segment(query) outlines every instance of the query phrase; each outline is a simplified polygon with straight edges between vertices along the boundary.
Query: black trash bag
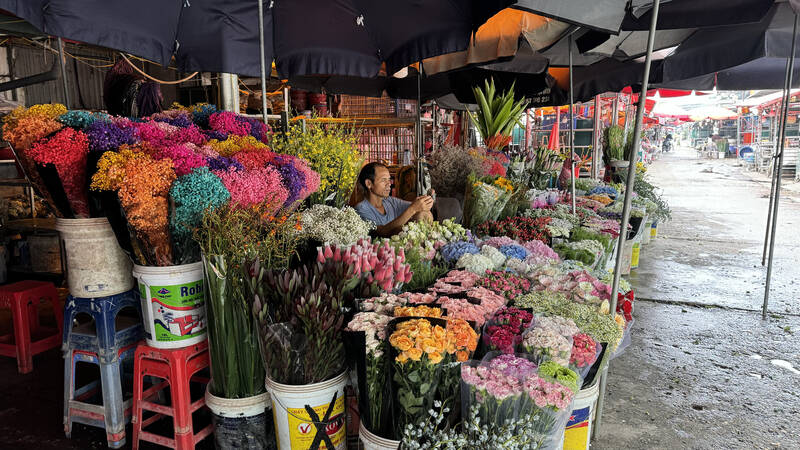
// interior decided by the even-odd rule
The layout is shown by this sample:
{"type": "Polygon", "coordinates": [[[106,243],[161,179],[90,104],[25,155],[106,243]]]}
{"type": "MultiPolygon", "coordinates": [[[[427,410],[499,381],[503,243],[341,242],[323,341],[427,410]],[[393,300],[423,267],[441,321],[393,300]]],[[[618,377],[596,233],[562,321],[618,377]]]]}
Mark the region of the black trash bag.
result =
{"type": "Polygon", "coordinates": [[[54,164],[36,164],[36,168],[41,178],[46,190],[48,191],[53,202],[53,207],[57,209],[64,218],[75,218],[75,216],[68,199],[56,168],[54,164]]]}

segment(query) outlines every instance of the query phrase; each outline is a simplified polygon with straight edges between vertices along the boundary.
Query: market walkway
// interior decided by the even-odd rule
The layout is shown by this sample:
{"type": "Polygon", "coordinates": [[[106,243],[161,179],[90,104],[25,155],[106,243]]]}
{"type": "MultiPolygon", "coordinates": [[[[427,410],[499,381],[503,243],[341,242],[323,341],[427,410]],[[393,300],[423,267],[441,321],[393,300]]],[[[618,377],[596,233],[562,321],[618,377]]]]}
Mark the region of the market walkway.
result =
{"type": "Polygon", "coordinates": [[[765,274],[760,259],[770,183],[754,180],[731,160],[698,160],[691,149],[683,149],[675,154],[666,154],[649,169],[654,184],[662,188],[673,210],[673,220],[662,228],[659,239],[644,247],[640,268],[631,276],[637,298],[632,346],[611,365],[604,425],[593,448],[600,449],[673,448],[677,449],[762,448],[800,448],[796,419],[800,413],[800,342],[794,334],[800,331],[800,264],[797,256],[800,245],[795,238],[800,214],[797,194],[786,193],[781,205],[769,320],[762,321],[760,314],[765,274]]]}

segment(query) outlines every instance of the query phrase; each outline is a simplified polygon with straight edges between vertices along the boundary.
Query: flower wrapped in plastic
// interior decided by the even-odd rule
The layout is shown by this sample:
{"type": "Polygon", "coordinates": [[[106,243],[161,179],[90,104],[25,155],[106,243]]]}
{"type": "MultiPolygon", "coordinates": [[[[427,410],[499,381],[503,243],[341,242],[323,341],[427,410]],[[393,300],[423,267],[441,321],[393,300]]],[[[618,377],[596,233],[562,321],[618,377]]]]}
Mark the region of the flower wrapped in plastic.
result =
{"type": "Polygon", "coordinates": [[[441,319],[430,319],[400,318],[391,322],[389,340],[394,358],[392,365],[393,372],[394,426],[396,436],[400,436],[407,425],[416,423],[422,420],[433,406],[438,390],[442,363],[447,352],[447,339],[446,322],[441,319]]]}
{"type": "Polygon", "coordinates": [[[547,324],[541,324],[537,322],[536,326],[526,332],[523,336],[521,344],[525,351],[539,357],[549,359],[561,365],[569,365],[572,346],[572,335],[564,336],[552,327],[547,324]]]}
{"type": "Polygon", "coordinates": [[[451,242],[443,246],[440,250],[441,255],[445,262],[452,264],[459,260],[464,254],[475,254],[479,253],[479,249],[472,243],[465,241],[454,241],[456,242],[451,242]]]}
{"type": "Polygon", "coordinates": [[[482,274],[490,270],[494,270],[496,267],[495,263],[487,257],[481,254],[471,254],[467,253],[459,258],[455,265],[458,268],[477,274],[482,274]]]}
{"type": "Polygon", "coordinates": [[[485,177],[480,179],[470,176],[468,180],[464,204],[463,222],[466,227],[471,229],[481,223],[488,221],[496,220],[502,212],[514,191],[514,186],[506,179],[502,177],[485,177]]]}
{"type": "Polygon", "coordinates": [[[515,349],[522,340],[522,334],[528,328],[531,323],[533,316],[530,312],[512,307],[505,307],[497,312],[484,326],[483,338],[487,348],[491,350],[497,350],[503,353],[514,353],[515,349]]]}
{"type": "MultiPolygon", "coordinates": [[[[348,332],[360,332],[364,334],[363,363],[363,382],[361,378],[361,369],[359,369],[359,393],[366,401],[359,405],[361,411],[363,411],[362,419],[369,430],[377,434],[383,423],[384,401],[389,399],[384,397],[387,372],[384,355],[386,354],[386,333],[391,317],[372,312],[359,312],[351,319],[345,330],[346,337],[348,332]],[[362,389],[366,391],[362,395],[362,389]]],[[[353,349],[347,346],[348,353],[351,354],[353,349]]]]}

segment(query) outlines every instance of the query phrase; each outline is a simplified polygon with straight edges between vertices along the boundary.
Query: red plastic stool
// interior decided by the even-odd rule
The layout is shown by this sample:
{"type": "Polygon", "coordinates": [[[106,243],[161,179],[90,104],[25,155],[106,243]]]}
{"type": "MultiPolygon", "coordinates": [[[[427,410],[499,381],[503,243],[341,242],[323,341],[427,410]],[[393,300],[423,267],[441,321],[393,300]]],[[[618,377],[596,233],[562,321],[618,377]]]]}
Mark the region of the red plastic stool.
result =
{"type": "Polygon", "coordinates": [[[47,350],[61,346],[63,312],[55,286],[50,282],[24,281],[0,287],[0,308],[11,309],[14,333],[0,337],[0,355],[4,356],[17,357],[18,371],[23,374],[30,373],[33,369],[32,357],[47,350]],[[40,328],[38,305],[44,301],[51,302],[58,329],[40,328]],[[32,342],[32,336],[40,338],[32,342]]]}
{"type": "Polygon", "coordinates": [[[133,449],[138,450],[140,440],[182,450],[195,448],[195,444],[211,434],[214,427],[210,424],[195,435],[193,429],[192,414],[206,405],[204,396],[192,403],[190,393],[190,381],[207,383],[209,379],[203,379],[197,376],[198,372],[210,366],[207,340],[192,346],[175,349],[160,349],[140,344],[136,351],[134,366],[133,431],[133,449]],[[172,416],[174,427],[174,438],[155,434],[143,429],[166,416],[172,416]],[[169,406],[159,404],[153,401],[165,387],[170,387],[171,402],[169,406]],[[163,380],[143,392],[143,381],[145,376],[152,376],[163,380]],[[142,414],[145,410],[156,413],[145,419],[142,414]]]}

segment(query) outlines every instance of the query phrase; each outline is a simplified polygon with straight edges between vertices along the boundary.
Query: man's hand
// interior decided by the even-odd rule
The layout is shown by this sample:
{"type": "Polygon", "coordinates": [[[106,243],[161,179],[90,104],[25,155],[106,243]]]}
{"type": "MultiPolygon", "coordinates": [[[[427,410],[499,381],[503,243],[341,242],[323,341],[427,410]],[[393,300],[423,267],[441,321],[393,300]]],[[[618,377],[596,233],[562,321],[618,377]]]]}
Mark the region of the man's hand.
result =
{"type": "Polygon", "coordinates": [[[421,196],[416,198],[412,204],[408,207],[415,213],[426,212],[430,211],[434,203],[432,197],[428,196],[421,196]]]}

